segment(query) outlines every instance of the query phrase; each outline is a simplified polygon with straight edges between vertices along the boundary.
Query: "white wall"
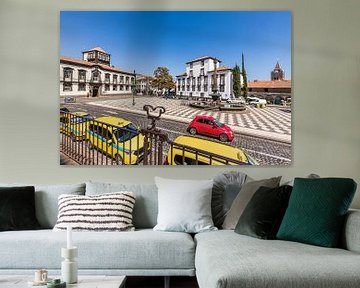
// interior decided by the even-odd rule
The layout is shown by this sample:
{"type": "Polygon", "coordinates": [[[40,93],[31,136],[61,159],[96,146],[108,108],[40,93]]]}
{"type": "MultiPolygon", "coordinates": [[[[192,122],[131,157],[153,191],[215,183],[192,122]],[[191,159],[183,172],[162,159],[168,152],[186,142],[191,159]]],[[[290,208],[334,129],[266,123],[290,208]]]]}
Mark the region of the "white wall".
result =
{"type": "MultiPolygon", "coordinates": [[[[211,167],[205,168],[143,167],[113,168],[109,167],[89,168],[59,167],[59,135],[58,131],[59,83],[59,10],[119,10],[123,9],[160,10],[194,10],[198,9],[213,10],[291,10],[293,14],[293,101],[294,105],[293,138],[293,166],[287,167],[236,168],[256,178],[283,175],[286,180],[296,176],[304,176],[312,172],[325,176],[353,177],[360,184],[360,58],[359,21],[360,1],[356,0],[339,1],[335,0],[228,0],[224,1],[208,0],[204,6],[204,0],[109,0],[105,1],[91,0],[64,0],[58,1],[36,0],[0,0],[0,133],[0,182],[73,183],[87,180],[152,182],[155,175],[161,175],[166,177],[203,178],[211,177],[225,169],[211,167]]],[[[360,207],[359,190],[353,206],[360,207]]]]}

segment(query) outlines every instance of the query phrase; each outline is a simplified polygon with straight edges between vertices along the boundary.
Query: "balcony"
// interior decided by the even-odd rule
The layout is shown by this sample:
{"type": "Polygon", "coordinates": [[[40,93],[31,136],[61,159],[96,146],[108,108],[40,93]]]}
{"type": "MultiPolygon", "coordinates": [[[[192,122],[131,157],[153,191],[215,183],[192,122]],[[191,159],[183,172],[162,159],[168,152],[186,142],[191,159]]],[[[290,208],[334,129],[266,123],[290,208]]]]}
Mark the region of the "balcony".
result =
{"type": "Polygon", "coordinates": [[[63,79],[64,82],[72,82],[72,76],[64,76],[63,79]]]}

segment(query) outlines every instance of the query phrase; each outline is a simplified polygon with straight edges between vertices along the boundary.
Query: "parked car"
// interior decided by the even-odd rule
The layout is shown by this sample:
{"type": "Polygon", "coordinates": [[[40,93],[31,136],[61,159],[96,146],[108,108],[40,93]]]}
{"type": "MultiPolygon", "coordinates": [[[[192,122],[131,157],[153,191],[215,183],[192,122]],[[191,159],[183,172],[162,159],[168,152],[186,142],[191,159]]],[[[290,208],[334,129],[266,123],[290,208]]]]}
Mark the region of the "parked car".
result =
{"type": "Polygon", "coordinates": [[[139,128],[131,122],[122,118],[110,116],[103,116],[95,119],[89,122],[86,135],[87,143],[90,148],[94,148],[108,155],[115,160],[118,165],[127,164],[137,164],[143,160],[144,144],[144,136],[140,132],[139,128]]]}
{"type": "Polygon", "coordinates": [[[257,161],[250,156],[244,151],[236,147],[227,144],[221,143],[215,141],[192,136],[182,135],[175,139],[170,147],[164,164],[167,165],[259,165],[257,161]]]}
{"type": "Polygon", "coordinates": [[[232,104],[245,104],[245,100],[242,96],[238,98],[235,98],[227,99],[226,102],[232,104]]]}
{"type": "Polygon", "coordinates": [[[62,133],[69,136],[75,141],[81,141],[85,139],[86,133],[86,128],[88,121],[92,120],[93,118],[91,115],[86,112],[67,112],[70,110],[60,109],[60,133],[62,133]]]}
{"type": "Polygon", "coordinates": [[[261,99],[257,97],[248,97],[247,100],[249,104],[250,105],[251,105],[258,108],[262,108],[266,107],[267,102],[266,101],[265,99],[261,99]]]}
{"type": "Polygon", "coordinates": [[[187,129],[188,132],[193,135],[199,134],[208,136],[216,138],[223,142],[232,141],[234,137],[234,132],[230,127],[211,116],[197,115],[190,123],[187,129]]]}

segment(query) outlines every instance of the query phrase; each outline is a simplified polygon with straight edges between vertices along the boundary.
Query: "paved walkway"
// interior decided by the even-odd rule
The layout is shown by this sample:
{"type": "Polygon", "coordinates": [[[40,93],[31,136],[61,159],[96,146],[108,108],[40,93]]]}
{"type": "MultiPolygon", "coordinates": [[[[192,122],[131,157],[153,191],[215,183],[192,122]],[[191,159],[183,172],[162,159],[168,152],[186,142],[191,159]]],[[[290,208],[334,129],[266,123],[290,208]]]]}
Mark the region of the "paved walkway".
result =
{"type": "Polygon", "coordinates": [[[247,111],[237,113],[232,112],[210,111],[204,111],[187,106],[187,101],[182,100],[168,99],[152,97],[136,97],[136,105],[132,105],[132,98],[122,99],[116,99],[100,100],[87,103],[92,105],[100,106],[104,108],[114,108],[119,110],[144,114],[143,106],[147,104],[154,106],[163,106],[167,111],[160,117],[167,119],[188,123],[198,114],[211,116],[232,127],[235,132],[239,133],[283,142],[287,143],[291,143],[291,109],[283,109],[278,107],[255,108],[247,106],[247,111]]]}

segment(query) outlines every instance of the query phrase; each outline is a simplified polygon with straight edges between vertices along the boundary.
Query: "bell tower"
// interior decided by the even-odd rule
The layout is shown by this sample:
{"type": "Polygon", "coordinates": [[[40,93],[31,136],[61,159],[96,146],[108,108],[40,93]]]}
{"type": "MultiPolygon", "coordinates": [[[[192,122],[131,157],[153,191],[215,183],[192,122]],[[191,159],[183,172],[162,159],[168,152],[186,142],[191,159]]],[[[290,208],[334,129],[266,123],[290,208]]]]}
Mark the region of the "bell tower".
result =
{"type": "Polygon", "coordinates": [[[278,61],[277,62],[275,66],[275,67],[271,73],[271,79],[272,81],[277,80],[284,80],[285,76],[285,72],[284,71],[281,67],[278,61]]]}

